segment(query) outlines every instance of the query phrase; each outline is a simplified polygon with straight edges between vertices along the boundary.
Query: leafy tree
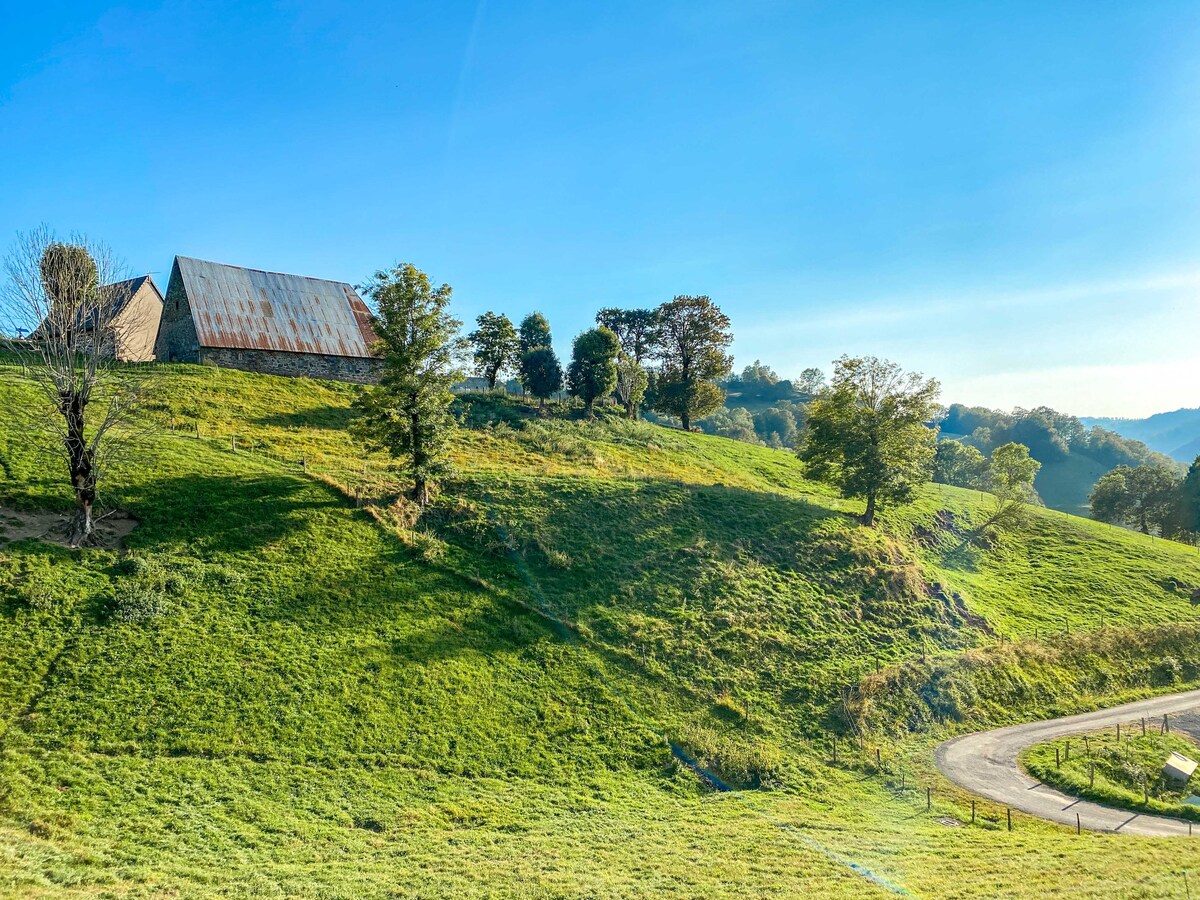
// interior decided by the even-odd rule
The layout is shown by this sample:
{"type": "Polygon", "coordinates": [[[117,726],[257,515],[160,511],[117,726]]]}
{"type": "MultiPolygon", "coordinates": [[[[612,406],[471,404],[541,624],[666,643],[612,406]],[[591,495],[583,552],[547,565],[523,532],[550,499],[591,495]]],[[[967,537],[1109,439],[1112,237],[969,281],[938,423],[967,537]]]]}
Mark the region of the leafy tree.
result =
{"type": "Polygon", "coordinates": [[[1150,534],[1154,528],[1162,530],[1169,520],[1176,503],[1179,480],[1171,470],[1158,465],[1143,465],[1138,467],[1120,466],[1103,476],[1094,487],[1089,499],[1093,517],[1109,524],[1134,525],[1143,533],[1150,534]]]}
{"type": "Polygon", "coordinates": [[[554,366],[558,368],[560,385],[540,396],[532,389],[531,378],[538,377],[543,388],[553,380],[550,376],[549,361],[544,354],[539,354],[536,359],[530,359],[534,351],[551,347],[552,339],[549,323],[539,311],[526,316],[520,325],[518,337],[518,381],[522,390],[527,391],[543,401],[553,393],[561,388],[561,369],[557,356],[552,353],[554,366]],[[531,366],[536,366],[541,371],[535,376],[531,371],[531,366]]]}
{"type": "Polygon", "coordinates": [[[740,377],[740,382],[746,386],[772,386],[778,383],[780,379],[775,371],[760,361],[756,359],[753,364],[744,367],[740,377]]]}
{"type": "Polygon", "coordinates": [[[728,374],[732,365],[732,358],[725,352],[732,341],[729,318],[706,296],[678,296],[658,308],[659,350],[662,361],[656,386],[655,410],[679,417],[684,430],[690,430],[691,420],[702,418],[724,404],[725,394],[713,381],[728,374]]]}
{"type": "Polygon", "coordinates": [[[568,370],[567,383],[571,394],[583,400],[587,416],[592,417],[595,400],[612,392],[617,384],[617,370],[616,359],[621,347],[616,335],[608,328],[602,326],[582,333],[574,340],[572,360],[568,370]]]}
{"type": "Polygon", "coordinates": [[[1175,500],[1167,525],[1167,533],[1174,537],[1194,539],[1200,529],[1200,456],[1190,466],[1186,475],[1175,491],[1175,500]]]}
{"type": "Polygon", "coordinates": [[[560,363],[554,350],[548,345],[529,350],[522,358],[522,370],[523,384],[530,394],[539,400],[544,409],[546,399],[563,388],[563,375],[560,363]]]}
{"type": "Polygon", "coordinates": [[[937,441],[935,454],[932,481],[967,488],[982,489],[986,480],[988,465],[986,457],[975,447],[950,439],[937,441]]]}
{"type": "Polygon", "coordinates": [[[622,351],[617,357],[617,379],[615,394],[625,408],[627,417],[631,419],[636,419],[644,399],[649,379],[646,370],[630,355],[622,351]]]}
{"type": "Polygon", "coordinates": [[[809,407],[806,437],[799,454],[812,475],[837,485],[844,496],[865,499],[866,507],[862,520],[865,525],[873,526],[879,505],[884,502],[905,503],[912,500],[916,487],[930,478],[935,451],[936,433],[925,424],[935,411],[939,383],[916,373],[905,373],[896,364],[873,357],[856,358],[842,357],[836,362],[832,387],[809,407]]]}
{"type": "Polygon", "coordinates": [[[640,309],[624,310],[616,308],[604,308],[596,315],[597,325],[610,329],[617,337],[624,352],[640,366],[655,355],[655,349],[658,343],[658,310],[640,309]]]}
{"type": "Polygon", "coordinates": [[[494,390],[499,374],[517,363],[520,344],[516,331],[510,319],[505,315],[488,311],[477,318],[477,329],[469,335],[468,339],[474,350],[475,372],[487,380],[489,390],[494,390]]]}
{"type": "Polygon", "coordinates": [[[754,428],[754,421],[748,410],[742,407],[718,409],[713,415],[700,422],[701,429],[706,433],[725,437],[752,444],[760,444],[761,442],[754,428]]]}
{"type": "Polygon", "coordinates": [[[521,323],[518,336],[519,352],[522,356],[535,349],[551,346],[551,331],[548,321],[541,312],[533,312],[526,316],[521,323]]]}
{"type": "Polygon", "coordinates": [[[108,468],[122,458],[128,459],[145,438],[149,430],[137,420],[153,378],[153,368],[120,366],[115,355],[146,323],[123,314],[125,296],[119,286],[125,269],[109,248],[78,234],[63,243],[46,227],[19,236],[4,263],[8,278],[0,289],[0,334],[35,325],[31,341],[1,340],[19,358],[41,397],[24,411],[34,432],[29,438],[44,437],[50,449],[65,462],[65,479],[73,494],[75,507],[68,526],[68,541],[73,548],[94,543],[94,509],[108,468]]]}
{"type": "Polygon", "coordinates": [[[617,337],[621,346],[622,355],[618,362],[618,384],[616,390],[629,418],[636,419],[643,402],[648,376],[644,369],[644,363],[654,355],[658,339],[658,314],[656,310],[642,309],[623,310],[616,308],[604,308],[596,315],[598,326],[609,328],[617,337]]]}
{"type": "Polygon", "coordinates": [[[431,481],[449,470],[446,451],[453,424],[449,408],[453,400],[450,387],[463,377],[453,364],[462,342],[456,335],[462,323],[449,315],[450,285],[433,288],[426,274],[410,264],[400,264],[388,271],[377,272],[365,290],[374,307],[373,326],[380,340],[376,350],[383,356],[380,384],[364,391],[355,402],[357,417],[352,425],[353,434],[371,448],[388,452],[413,482],[412,497],[422,508],[429,502],[431,481]]]}
{"type": "Polygon", "coordinates": [[[755,433],[764,441],[770,444],[775,444],[771,440],[772,434],[778,437],[778,446],[793,447],[797,431],[797,424],[795,415],[790,408],[780,407],[771,407],[754,415],[753,420],[755,433]]]}
{"type": "Polygon", "coordinates": [[[997,448],[993,451],[987,473],[987,481],[989,489],[995,498],[996,506],[988,524],[1002,525],[1019,521],[1024,505],[1039,501],[1033,484],[1042,464],[1031,457],[1029,448],[1022,444],[1011,442],[997,448]]]}
{"type": "Polygon", "coordinates": [[[811,396],[815,396],[825,389],[826,383],[824,373],[819,369],[810,367],[803,370],[800,375],[795,384],[795,388],[801,392],[811,396]]]}

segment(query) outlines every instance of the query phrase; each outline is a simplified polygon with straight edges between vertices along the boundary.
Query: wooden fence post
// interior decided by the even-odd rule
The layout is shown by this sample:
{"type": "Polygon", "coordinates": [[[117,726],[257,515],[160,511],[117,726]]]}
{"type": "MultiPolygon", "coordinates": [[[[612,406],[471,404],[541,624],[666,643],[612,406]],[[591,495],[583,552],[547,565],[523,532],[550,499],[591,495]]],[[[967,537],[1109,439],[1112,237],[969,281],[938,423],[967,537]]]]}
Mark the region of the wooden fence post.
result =
{"type": "Polygon", "coordinates": [[[1077,828],[1077,835],[1081,834],[1081,825],[1080,814],[1076,812],[1077,828]]]}
{"type": "Polygon", "coordinates": [[[1012,830],[1012,813],[1011,808],[1006,808],[1007,825],[1007,829],[1010,833],[1012,830]]]}
{"type": "Polygon", "coordinates": [[[976,801],[973,799],[971,802],[971,825],[975,824],[976,818],[976,801]]]}

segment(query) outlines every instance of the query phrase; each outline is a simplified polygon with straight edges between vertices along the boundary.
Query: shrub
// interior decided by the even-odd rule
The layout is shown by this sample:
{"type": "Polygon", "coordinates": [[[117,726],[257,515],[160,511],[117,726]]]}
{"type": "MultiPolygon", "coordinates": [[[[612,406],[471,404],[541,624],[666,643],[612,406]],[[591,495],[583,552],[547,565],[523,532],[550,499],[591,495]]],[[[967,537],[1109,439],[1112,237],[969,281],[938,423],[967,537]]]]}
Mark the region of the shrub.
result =
{"type": "Polygon", "coordinates": [[[1184,674],[1184,668],[1179,659],[1173,656],[1165,656],[1151,667],[1151,682],[1156,686],[1167,686],[1176,684],[1183,680],[1184,674]]]}
{"type": "Polygon", "coordinates": [[[145,584],[139,583],[130,586],[114,600],[111,610],[111,620],[122,623],[141,623],[166,616],[170,610],[169,601],[161,591],[145,584]]]}

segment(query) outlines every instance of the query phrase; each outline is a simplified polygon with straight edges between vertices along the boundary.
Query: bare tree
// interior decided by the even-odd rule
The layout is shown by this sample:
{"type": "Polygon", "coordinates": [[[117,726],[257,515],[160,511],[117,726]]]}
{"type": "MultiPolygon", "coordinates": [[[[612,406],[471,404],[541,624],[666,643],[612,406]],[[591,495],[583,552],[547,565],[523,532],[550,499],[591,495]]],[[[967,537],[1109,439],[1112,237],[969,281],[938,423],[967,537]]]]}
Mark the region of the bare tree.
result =
{"type": "Polygon", "coordinates": [[[98,486],[111,464],[146,432],[134,427],[134,416],[144,392],[145,370],[118,363],[117,352],[142,324],[127,304],[128,288],[121,283],[125,267],[106,246],[76,234],[61,242],[47,226],[19,235],[5,261],[6,278],[0,292],[0,342],[18,357],[45,400],[30,411],[49,439],[48,445],[65,463],[76,506],[67,535],[71,546],[82,546],[92,542],[98,486]]]}

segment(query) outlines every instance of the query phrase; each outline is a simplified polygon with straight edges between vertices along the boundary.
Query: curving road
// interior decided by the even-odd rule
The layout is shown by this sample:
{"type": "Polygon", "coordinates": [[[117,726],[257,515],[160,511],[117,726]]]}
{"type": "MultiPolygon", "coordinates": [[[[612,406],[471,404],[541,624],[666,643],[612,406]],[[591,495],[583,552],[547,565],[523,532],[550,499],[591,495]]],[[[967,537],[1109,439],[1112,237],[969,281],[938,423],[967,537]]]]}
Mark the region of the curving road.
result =
{"type": "MultiPolygon", "coordinates": [[[[1152,836],[1188,836],[1190,827],[1186,821],[1116,809],[1066,795],[1041,784],[1023,772],[1017,764],[1018,752],[1033,744],[1122,724],[1137,724],[1141,718],[1161,720],[1163,714],[1192,714],[1185,717],[1194,721],[1195,711],[1200,709],[1200,689],[1128,703],[1108,709],[1057,719],[1012,726],[963,736],[943,743],[935,751],[936,765],[944,776],[967,790],[1026,813],[1074,827],[1077,814],[1082,827],[1090,830],[1152,836]]],[[[1196,834],[1200,837],[1200,826],[1196,826],[1196,834]]]]}

